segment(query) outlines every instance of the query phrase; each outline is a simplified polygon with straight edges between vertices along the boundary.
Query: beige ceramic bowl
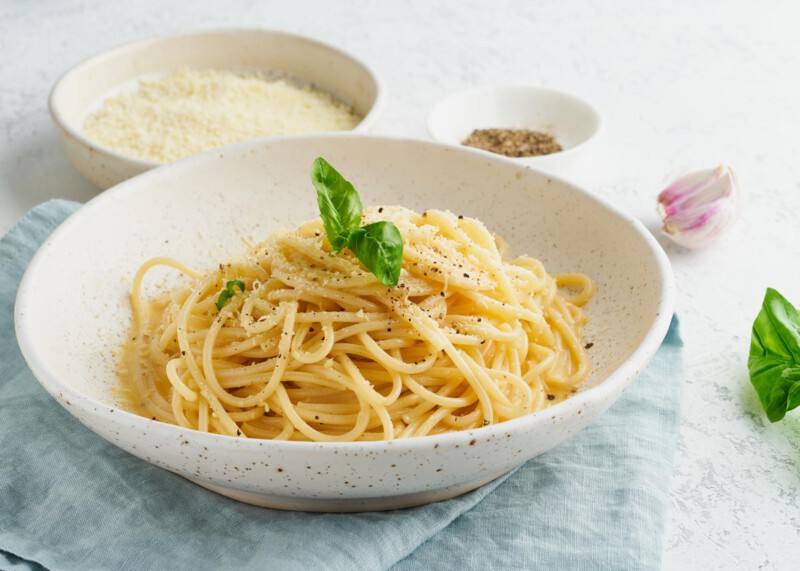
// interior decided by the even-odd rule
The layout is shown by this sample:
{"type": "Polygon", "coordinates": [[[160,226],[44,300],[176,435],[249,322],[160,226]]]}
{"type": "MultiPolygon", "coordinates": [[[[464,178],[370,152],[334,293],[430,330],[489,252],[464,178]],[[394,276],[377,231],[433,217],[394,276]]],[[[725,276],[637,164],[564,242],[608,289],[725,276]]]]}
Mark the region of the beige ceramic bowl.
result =
{"type": "Polygon", "coordinates": [[[36,254],[20,285],[15,312],[18,341],[28,364],[47,391],[76,418],[104,438],[139,457],[225,495],[251,503],[285,509],[346,511],[400,508],[449,498],[480,486],[572,436],[605,411],[644,368],[663,340],[672,315],[673,285],[668,259],[650,233],[639,223],[573,185],[505,159],[436,143],[350,135],[327,135],[253,141],[192,157],[127,181],[92,200],[58,228],[36,254]],[[319,215],[308,169],[316,156],[324,156],[353,182],[366,204],[402,205],[420,211],[436,207],[479,218],[508,241],[515,253],[538,256],[551,272],[582,271],[596,280],[597,293],[586,309],[592,320],[586,331],[594,367],[583,389],[572,398],[529,416],[469,431],[386,442],[340,443],[281,442],[204,434],[136,416],[121,409],[116,390],[115,352],[123,342],[130,323],[129,290],[134,271],[148,258],[164,254],[206,270],[244,251],[242,237],[261,240],[278,228],[289,228],[319,215]]]}
{"type": "Polygon", "coordinates": [[[363,119],[353,131],[366,131],[372,126],[383,106],[383,87],[377,75],[365,64],[354,57],[328,45],[303,37],[282,32],[253,29],[231,29],[200,32],[145,40],[122,46],[92,57],[70,70],[60,78],[50,94],[49,109],[68,157],[78,170],[100,188],[104,189],[160,165],[159,163],[129,157],[97,144],[83,136],[81,132],[84,121],[109,96],[131,87],[138,79],[173,72],[181,68],[279,72],[312,84],[351,105],[363,119]]]}

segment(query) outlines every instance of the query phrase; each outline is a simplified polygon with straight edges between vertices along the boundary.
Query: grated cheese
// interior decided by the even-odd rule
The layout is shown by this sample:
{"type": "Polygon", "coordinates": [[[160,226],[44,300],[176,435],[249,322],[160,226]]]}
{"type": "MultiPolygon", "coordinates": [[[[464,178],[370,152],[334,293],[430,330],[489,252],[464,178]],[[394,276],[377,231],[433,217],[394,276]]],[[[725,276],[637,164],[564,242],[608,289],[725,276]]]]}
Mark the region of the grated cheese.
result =
{"type": "Polygon", "coordinates": [[[163,163],[170,162],[206,150],[260,137],[322,131],[351,130],[362,120],[352,109],[329,94],[310,86],[298,87],[283,79],[271,79],[259,74],[242,75],[229,71],[210,70],[204,71],[184,69],[174,74],[154,81],[141,81],[137,92],[106,99],[100,110],[88,117],[83,128],[83,135],[126,156],[163,163]]]}

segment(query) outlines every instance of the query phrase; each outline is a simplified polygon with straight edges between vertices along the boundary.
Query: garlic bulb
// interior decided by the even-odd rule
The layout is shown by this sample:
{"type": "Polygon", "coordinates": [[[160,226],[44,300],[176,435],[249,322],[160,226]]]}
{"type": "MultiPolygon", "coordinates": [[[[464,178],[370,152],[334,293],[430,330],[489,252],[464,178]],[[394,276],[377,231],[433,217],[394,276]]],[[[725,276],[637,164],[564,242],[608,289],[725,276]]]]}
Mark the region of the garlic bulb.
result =
{"type": "Polygon", "coordinates": [[[659,194],[657,208],[663,220],[662,232],[678,244],[687,248],[696,249],[706,246],[724,232],[738,214],[740,202],[740,192],[737,180],[732,170],[723,164],[716,168],[694,172],[679,178],[659,194]]]}

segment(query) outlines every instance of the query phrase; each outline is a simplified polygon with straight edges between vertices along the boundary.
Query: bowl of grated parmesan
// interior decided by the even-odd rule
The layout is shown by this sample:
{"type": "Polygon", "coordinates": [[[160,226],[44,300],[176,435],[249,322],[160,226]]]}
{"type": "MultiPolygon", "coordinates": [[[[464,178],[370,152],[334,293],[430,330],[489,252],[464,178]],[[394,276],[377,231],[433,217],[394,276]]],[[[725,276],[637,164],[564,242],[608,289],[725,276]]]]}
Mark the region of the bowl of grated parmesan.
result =
{"type": "Polygon", "coordinates": [[[232,29],[198,32],[134,42],[94,56],[66,72],[55,85],[49,97],[50,112],[68,157],[77,169],[102,190],[148,170],[208,150],[259,138],[336,131],[366,131],[373,125],[383,106],[383,85],[374,71],[355,57],[323,43],[290,33],[255,29],[232,29]]]}

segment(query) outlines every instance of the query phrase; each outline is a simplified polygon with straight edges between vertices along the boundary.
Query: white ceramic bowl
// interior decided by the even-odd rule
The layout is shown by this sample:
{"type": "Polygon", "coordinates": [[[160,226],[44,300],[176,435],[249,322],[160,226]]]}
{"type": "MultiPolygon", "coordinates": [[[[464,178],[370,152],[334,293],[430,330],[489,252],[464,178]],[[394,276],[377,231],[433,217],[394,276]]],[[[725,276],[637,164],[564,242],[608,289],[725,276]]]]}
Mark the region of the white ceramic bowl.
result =
{"type": "Polygon", "coordinates": [[[317,87],[352,105],[364,119],[352,131],[366,131],[372,126],[383,107],[384,96],[381,80],[365,63],[331,46],[304,37],[283,32],[255,29],[222,29],[142,40],[115,48],[90,58],[65,73],[54,86],[49,99],[50,112],[68,157],[78,170],[100,188],[104,189],[160,165],[156,162],[128,157],[84,137],[81,132],[86,118],[110,96],[135,88],[139,79],[166,74],[182,68],[248,71],[281,72],[317,87]]]}
{"type": "Polygon", "coordinates": [[[134,178],[95,198],[61,225],[35,255],[21,283],[15,309],[17,337],[26,360],[45,389],[76,418],[104,438],[135,455],[221,493],[246,502],[285,509],[346,511],[400,508],[445,499],[476,488],[576,434],[610,406],[652,358],[667,330],[672,313],[673,287],[668,259],[650,233],[639,223],[572,185],[510,161],[431,142],[348,135],[319,135],[255,141],[196,156],[134,178]],[[244,251],[243,236],[259,240],[275,229],[290,227],[319,215],[308,169],[316,156],[324,156],[354,182],[366,204],[400,204],[420,211],[434,207],[478,217],[508,240],[515,252],[538,256],[551,272],[582,271],[596,279],[598,293],[586,309],[592,318],[585,337],[592,342],[593,370],[583,389],[572,398],[536,414],[476,430],[389,442],[335,443],[280,442],[202,434],[121,411],[116,394],[115,351],[122,343],[130,323],[129,289],[134,272],[145,259],[166,254],[203,269],[244,251]]]}
{"type": "Polygon", "coordinates": [[[433,139],[458,146],[475,129],[498,128],[529,129],[546,132],[554,136],[563,148],[561,152],[534,157],[512,158],[516,162],[554,172],[562,173],[573,164],[575,158],[584,153],[600,132],[601,118],[597,110],[584,100],[564,92],[540,87],[519,85],[499,85],[478,87],[455,93],[440,101],[429,113],[427,122],[429,131],[433,139]]]}

